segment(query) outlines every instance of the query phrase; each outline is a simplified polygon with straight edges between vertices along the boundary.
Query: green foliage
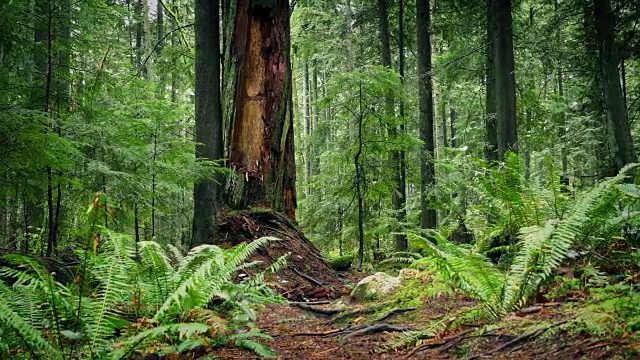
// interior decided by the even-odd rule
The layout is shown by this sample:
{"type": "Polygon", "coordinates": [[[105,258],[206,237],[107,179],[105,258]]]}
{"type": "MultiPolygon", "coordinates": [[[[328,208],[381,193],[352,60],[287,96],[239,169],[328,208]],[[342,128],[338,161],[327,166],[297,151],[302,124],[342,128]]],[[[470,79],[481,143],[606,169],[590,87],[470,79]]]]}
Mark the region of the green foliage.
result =
{"type": "Polygon", "coordinates": [[[592,233],[597,223],[592,220],[599,218],[598,211],[603,210],[602,205],[610,200],[610,194],[616,194],[617,184],[623,181],[630,167],[626,167],[618,176],[606,180],[580,196],[573,205],[563,220],[549,221],[542,227],[526,227],[520,230],[520,235],[511,266],[506,273],[501,272],[478,251],[477,247],[467,248],[450,242],[437,232],[430,232],[429,236],[435,240],[436,244],[417,234],[410,234],[411,240],[423,249],[430,256],[413,262],[415,266],[423,261],[434,261],[441,277],[471,296],[481,301],[490,317],[498,318],[522,306],[536,294],[543,283],[552,278],[553,272],[567,256],[573,245],[592,233]]]}
{"type": "MultiPolygon", "coordinates": [[[[276,295],[265,287],[264,280],[265,272],[276,272],[286,263],[286,256],[279,259],[262,272],[239,283],[232,281],[239,272],[259,263],[246,261],[254,251],[277,238],[264,238],[226,250],[214,245],[203,245],[193,249],[173,267],[168,255],[176,257],[175,248],[167,251],[157,243],[151,241],[134,244],[132,237],[98,226],[90,239],[99,239],[100,243],[80,251],[81,258],[87,259],[78,282],[71,289],[57,283],[40,262],[29,256],[9,255],[2,257],[5,266],[0,267],[0,279],[7,279],[8,283],[0,281],[0,293],[7,302],[0,306],[2,345],[8,351],[17,347],[27,348],[34,357],[44,354],[65,359],[68,346],[87,357],[96,358],[104,356],[124,358],[133,351],[166,334],[178,334],[174,350],[178,352],[187,351],[209,338],[208,342],[220,344],[228,343],[252,350],[261,355],[272,355],[269,349],[255,341],[262,333],[250,332],[242,336],[227,336],[228,329],[241,329],[256,318],[254,309],[262,303],[273,302],[276,295]],[[129,323],[126,319],[133,311],[138,316],[149,316],[158,325],[141,332],[126,329],[129,323]],[[123,338],[114,337],[115,330],[127,330],[123,338]],[[199,310],[208,306],[213,306],[214,312],[199,310]],[[199,322],[183,322],[191,317],[199,322]],[[43,330],[48,330],[48,336],[42,337],[43,330]]],[[[89,209],[89,213],[99,212],[101,201],[97,200],[89,209]]]]}

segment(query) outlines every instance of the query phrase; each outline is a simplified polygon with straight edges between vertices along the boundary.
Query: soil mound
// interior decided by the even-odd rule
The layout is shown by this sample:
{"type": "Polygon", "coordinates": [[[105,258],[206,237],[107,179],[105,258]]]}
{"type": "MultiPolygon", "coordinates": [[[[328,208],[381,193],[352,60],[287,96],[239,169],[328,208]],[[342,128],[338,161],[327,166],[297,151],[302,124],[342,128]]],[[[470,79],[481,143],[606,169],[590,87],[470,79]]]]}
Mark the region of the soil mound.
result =
{"type": "Polygon", "coordinates": [[[216,233],[217,243],[223,246],[233,246],[243,242],[252,241],[262,237],[269,236],[278,238],[283,241],[275,241],[257,251],[251,260],[261,260],[267,265],[273,262],[281,256],[290,253],[286,267],[277,273],[274,277],[267,280],[272,287],[282,295],[292,301],[313,301],[339,298],[347,292],[342,280],[323,257],[321,253],[299,229],[296,225],[283,215],[275,212],[254,210],[231,213],[222,215],[218,224],[216,233]]]}

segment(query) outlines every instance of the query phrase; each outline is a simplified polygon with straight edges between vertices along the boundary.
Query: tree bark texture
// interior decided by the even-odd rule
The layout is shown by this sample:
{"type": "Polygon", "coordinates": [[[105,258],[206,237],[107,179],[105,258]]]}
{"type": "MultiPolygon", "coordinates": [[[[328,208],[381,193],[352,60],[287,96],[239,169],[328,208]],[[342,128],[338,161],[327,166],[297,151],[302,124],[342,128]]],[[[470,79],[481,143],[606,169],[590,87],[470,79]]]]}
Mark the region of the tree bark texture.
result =
{"type": "MultiPolygon", "coordinates": [[[[196,0],[196,65],[195,108],[196,126],[195,130],[196,146],[196,157],[200,159],[213,160],[221,160],[224,155],[220,85],[219,5],[218,1],[196,0]]],[[[206,179],[194,184],[194,217],[193,222],[192,245],[197,245],[205,243],[211,235],[211,231],[217,210],[221,204],[222,196],[222,180],[219,175],[211,179],[206,179]]]]}
{"type": "Polygon", "coordinates": [[[611,8],[610,0],[594,0],[594,13],[599,52],[600,68],[606,108],[614,139],[614,153],[616,169],[619,170],[625,165],[636,161],[634,148],[627,116],[624,97],[620,80],[620,74],[618,68],[620,62],[619,53],[615,39],[615,18],[611,8]]]}
{"type": "Polygon", "coordinates": [[[430,16],[429,0],[416,0],[417,22],[418,62],[419,86],[419,108],[420,138],[423,142],[420,153],[421,171],[421,227],[425,229],[436,227],[436,213],[435,209],[431,208],[428,200],[429,192],[434,185],[435,181],[433,160],[434,156],[434,120],[432,75],[431,64],[430,16]]]}
{"type": "Polygon", "coordinates": [[[494,64],[495,89],[494,93],[497,112],[498,156],[500,160],[503,160],[506,152],[518,150],[518,144],[516,118],[515,66],[514,62],[512,21],[511,14],[511,0],[491,0],[492,8],[494,19],[492,22],[493,36],[494,64]]]}
{"type": "Polygon", "coordinates": [[[228,203],[232,208],[241,209],[252,207],[262,207],[285,213],[291,219],[295,219],[296,204],[295,169],[290,52],[289,2],[285,0],[258,1],[254,0],[239,0],[237,10],[233,44],[233,55],[236,59],[238,68],[235,95],[235,113],[231,123],[229,149],[229,167],[236,172],[229,184],[228,203]]]}
{"type": "MultiPolygon", "coordinates": [[[[397,152],[396,173],[396,182],[397,188],[392,199],[397,220],[401,224],[407,221],[406,220],[406,154],[403,148],[397,152]]],[[[405,61],[404,36],[404,0],[399,0],[398,10],[398,51],[398,65],[401,81],[404,85],[405,61]]],[[[401,232],[395,235],[395,249],[401,251],[406,251],[408,248],[407,236],[401,232]]],[[[400,98],[399,105],[399,114],[401,119],[400,132],[403,136],[405,132],[405,106],[404,101],[400,98]]],[[[402,224],[398,230],[402,232],[402,224]]]]}
{"type": "Polygon", "coordinates": [[[492,6],[493,0],[487,0],[487,35],[486,62],[486,101],[485,105],[486,109],[485,128],[486,143],[485,154],[487,161],[492,162],[498,160],[497,117],[497,113],[495,97],[496,87],[494,68],[494,43],[493,32],[495,17],[492,6]]]}

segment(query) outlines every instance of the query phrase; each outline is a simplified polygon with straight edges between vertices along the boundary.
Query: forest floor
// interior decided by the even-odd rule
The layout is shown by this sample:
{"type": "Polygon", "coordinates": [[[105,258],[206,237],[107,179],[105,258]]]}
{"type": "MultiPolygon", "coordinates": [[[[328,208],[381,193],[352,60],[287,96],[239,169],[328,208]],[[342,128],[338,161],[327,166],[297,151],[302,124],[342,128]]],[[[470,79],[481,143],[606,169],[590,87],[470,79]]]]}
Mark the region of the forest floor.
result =
{"type": "MultiPolygon", "coordinates": [[[[284,239],[258,251],[254,259],[269,263],[286,254],[289,260],[287,266],[267,281],[291,303],[268,305],[262,312],[255,324],[258,329],[271,336],[265,343],[275,351],[279,359],[542,359],[636,359],[640,350],[637,331],[625,329],[626,323],[616,322],[615,305],[606,305],[604,300],[592,298],[587,294],[570,294],[561,299],[541,300],[542,304],[535,304],[517,313],[492,323],[481,315],[480,304],[449,288],[438,288],[431,278],[418,274],[411,275],[395,293],[380,299],[356,303],[349,298],[350,287],[369,274],[352,271],[338,273],[331,269],[320,253],[298,229],[285,218],[273,212],[252,211],[227,214],[217,231],[232,245],[246,240],[267,236],[284,239]],[[400,339],[407,330],[423,331],[432,328],[431,334],[406,345],[389,350],[389,344],[400,339]],[[412,309],[385,317],[394,309],[412,309]]],[[[207,350],[215,359],[258,359],[253,353],[236,348],[226,347],[207,350]]]]}
{"type": "MultiPolygon", "coordinates": [[[[451,328],[447,325],[428,339],[420,340],[414,345],[383,352],[384,347],[401,333],[390,331],[375,331],[384,329],[399,330],[422,330],[437,322],[441,323],[453,322],[455,318],[479,308],[477,302],[462,295],[443,294],[421,300],[422,304],[413,310],[379,320],[384,315],[389,314],[389,309],[375,309],[383,300],[361,304],[353,303],[346,297],[322,304],[312,304],[313,310],[301,308],[299,303],[270,305],[264,309],[257,322],[257,327],[273,337],[265,343],[276,351],[278,359],[521,359],[637,359],[640,345],[632,334],[604,330],[599,336],[593,334],[588,325],[576,320],[584,306],[574,302],[536,304],[493,324],[471,322],[451,328]],[[378,311],[353,315],[343,321],[335,321],[340,314],[319,314],[316,309],[347,309],[351,311],[374,309],[378,311]],[[375,332],[366,334],[363,327],[375,332]]],[[[259,359],[252,353],[235,348],[213,349],[216,359],[259,359]]],[[[349,277],[354,281],[363,275],[354,274],[349,277]]]]}

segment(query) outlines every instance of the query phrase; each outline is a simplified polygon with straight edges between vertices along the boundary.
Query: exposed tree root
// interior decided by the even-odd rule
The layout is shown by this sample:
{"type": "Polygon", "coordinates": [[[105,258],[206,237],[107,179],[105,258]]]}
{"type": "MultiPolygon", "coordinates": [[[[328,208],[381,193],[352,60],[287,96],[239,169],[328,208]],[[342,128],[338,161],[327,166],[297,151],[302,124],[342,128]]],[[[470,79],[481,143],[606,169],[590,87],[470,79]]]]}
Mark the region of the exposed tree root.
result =
{"type": "Polygon", "coordinates": [[[379,324],[375,325],[370,325],[358,330],[352,332],[347,335],[340,340],[340,345],[342,345],[352,338],[358,336],[372,334],[382,332],[401,332],[410,330],[413,328],[406,326],[399,326],[387,324],[379,324]]]}
{"type": "Polygon", "coordinates": [[[316,307],[300,302],[297,302],[293,303],[289,303],[293,306],[295,306],[307,311],[327,316],[331,316],[344,312],[348,310],[348,308],[333,308],[335,309],[328,308],[330,309],[316,307]]]}
{"type": "Polygon", "coordinates": [[[388,304],[381,304],[379,305],[373,306],[345,313],[335,317],[327,322],[326,325],[331,325],[353,317],[365,314],[370,314],[374,313],[382,308],[388,304]]]}
{"type": "Polygon", "coordinates": [[[397,308],[390,311],[376,320],[376,322],[380,322],[388,319],[396,315],[407,312],[412,311],[414,311],[418,309],[417,307],[411,307],[409,308],[397,308]]]}
{"type": "Polygon", "coordinates": [[[416,347],[407,354],[404,358],[409,359],[418,352],[427,349],[443,348],[439,351],[442,352],[446,351],[460,342],[469,337],[466,335],[478,330],[474,328],[463,331],[457,334],[446,337],[440,341],[421,345],[416,347]]]}
{"type": "Polygon", "coordinates": [[[294,267],[292,265],[291,269],[298,275],[304,278],[313,284],[317,285],[318,286],[323,286],[324,284],[316,280],[312,277],[305,274],[301,272],[294,267]]]}
{"type": "Polygon", "coordinates": [[[564,324],[574,319],[570,318],[559,322],[550,326],[538,329],[534,331],[521,335],[506,343],[492,350],[480,355],[470,357],[469,360],[476,359],[483,357],[492,355],[493,354],[504,350],[525,341],[529,341],[532,340],[546,332],[548,330],[553,328],[564,324]]]}

